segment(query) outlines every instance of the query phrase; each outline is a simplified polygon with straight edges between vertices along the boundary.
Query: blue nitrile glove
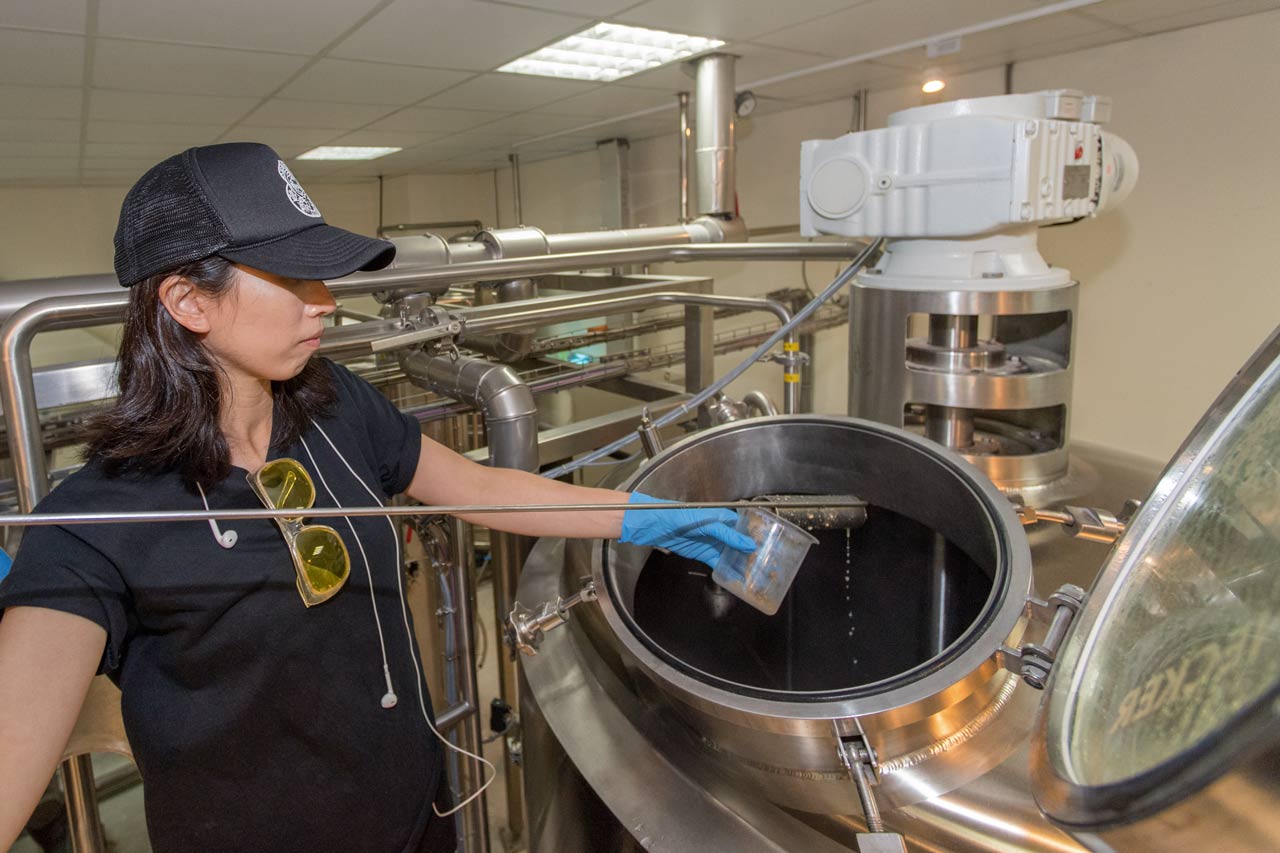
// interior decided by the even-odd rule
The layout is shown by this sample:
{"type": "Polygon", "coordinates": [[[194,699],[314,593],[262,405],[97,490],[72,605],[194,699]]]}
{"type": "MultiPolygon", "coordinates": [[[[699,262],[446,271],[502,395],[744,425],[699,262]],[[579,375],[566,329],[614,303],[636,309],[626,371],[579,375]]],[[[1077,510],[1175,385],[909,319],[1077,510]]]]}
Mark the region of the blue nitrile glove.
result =
{"type": "Polygon", "coordinates": [[[9,572],[11,567],[12,561],[8,554],[2,549],[0,549],[0,582],[4,579],[9,572]]]}
{"type": "MultiPolygon", "coordinates": [[[[713,568],[725,546],[748,554],[756,550],[756,543],[750,537],[735,530],[738,514],[729,508],[712,509],[628,510],[624,512],[620,542],[664,548],[687,558],[698,560],[713,568]]],[[[629,503],[662,503],[667,501],[637,492],[632,492],[629,503]]]]}

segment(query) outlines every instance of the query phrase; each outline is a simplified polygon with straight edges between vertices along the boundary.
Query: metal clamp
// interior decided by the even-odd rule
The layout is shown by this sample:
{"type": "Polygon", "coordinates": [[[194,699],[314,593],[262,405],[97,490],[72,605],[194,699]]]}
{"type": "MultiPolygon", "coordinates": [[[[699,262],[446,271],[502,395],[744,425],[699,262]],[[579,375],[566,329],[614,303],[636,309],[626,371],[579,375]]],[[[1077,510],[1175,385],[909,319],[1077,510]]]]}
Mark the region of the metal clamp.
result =
{"type": "Polygon", "coordinates": [[[1043,689],[1071,625],[1085,599],[1085,591],[1076,585],[1066,584],[1059,588],[1047,601],[1031,598],[1027,599],[1027,613],[1033,624],[1048,624],[1044,639],[1039,643],[1024,643],[1016,649],[1006,646],[1001,647],[998,654],[1000,664],[1006,669],[1019,675],[1030,686],[1037,689],[1043,689]]]}
{"type": "Polygon", "coordinates": [[[1141,505],[1140,501],[1128,500],[1118,515],[1099,508],[1065,506],[1060,510],[1041,509],[1019,504],[1014,507],[1025,527],[1042,521],[1060,524],[1069,536],[1111,545],[1125,532],[1128,521],[1141,505]]]}
{"type": "Polygon", "coordinates": [[[769,362],[781,364],[790,372],[794,372],[797,367],[808,365],[811,357],[806,353],[796,350],[785,350],[777,351],[766,354],[760,358],[760,362],[768,363],[769,362]]]}
{"type": "Polygon", "coordinates": [[[536,655],[546,632],[567,622],[569,618],[568,611],[586,601],[594,601],[598,598],[594,582],[587,579],[579,591],[568,597],[559,597],[553,602],[545,602],[535,613],[517,601],[508,617],[504,632],[505,643],[511,648],[527,656],[536,655]]]}
{"type": "Polygon", "coordinates": [[[444,338],[454,339],[462,332],[462,323],[456,319],[450,319],[449,321],[426,327],[417,327],[410,321],[408,331],[380,338],[370,342],[371,350],[376,353],[400,349],[413,345],[427,343],[444,338]]]}
{"type": "Polygon", "coordinates": [[[837,755],[854,783],[869,832],[856,834],[856,840],[860,853],[906,853],[905,843],[901,834],[886,832],[872,788],[878,781],[877,763],[875,753],[862,735],[837,736],[837,755]]]}

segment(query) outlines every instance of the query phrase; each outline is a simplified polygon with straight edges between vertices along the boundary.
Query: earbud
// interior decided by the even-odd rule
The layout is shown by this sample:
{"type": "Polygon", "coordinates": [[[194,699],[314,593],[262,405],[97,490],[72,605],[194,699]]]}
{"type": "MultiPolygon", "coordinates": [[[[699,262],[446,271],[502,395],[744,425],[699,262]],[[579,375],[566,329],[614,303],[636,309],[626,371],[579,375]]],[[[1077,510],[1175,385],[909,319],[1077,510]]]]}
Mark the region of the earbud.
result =
{"type": "MultiPolygon", "coordinates": [[[[238,535],[235,530],[229,530],[225,532],[220,531],[215,519],[210,518],[208,522],[214,537],[218,544],[225,549],[230,549],[235,545],[238,539],[238,535]]],[[[196,486],[200,494],[202,502],[207,512],[210,509],[207,498],[201,485],[196,481],[196,486]]]]}
{"type": "Polygon", "coordinates": [[[231,548],[238,542],[238,535],[235,530],[231,529],[224,532],[220,531],[215,520],[209,518],[209,523],[215,539],[222,548],[227,549],[231,548]]]}
{"type": "Polygon", "coordinates": [[[392,684],[388,665],[384,664],[384,676],[386,681],[387,691],[381,699],[381,707],[385,709],[390,709],[395,707],[398,702],[398,698],[394,691],[392,684]]]}

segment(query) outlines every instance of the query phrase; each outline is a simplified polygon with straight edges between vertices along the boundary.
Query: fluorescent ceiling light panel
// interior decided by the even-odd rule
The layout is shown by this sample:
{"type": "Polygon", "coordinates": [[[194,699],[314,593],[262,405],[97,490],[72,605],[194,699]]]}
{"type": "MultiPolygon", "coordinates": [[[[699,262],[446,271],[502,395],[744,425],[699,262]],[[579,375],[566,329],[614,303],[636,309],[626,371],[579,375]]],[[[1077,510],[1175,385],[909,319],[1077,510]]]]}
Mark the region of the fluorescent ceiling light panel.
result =
{"type": "Polygon", "coordinates": [[[349,146],[319,146],[303,153],[296,159],[305,160],[371,160],[403,150],[399,147],[349,146]]]}
{"type": "Polygon", "coordinates": [[[725,42],[720,40],[610,23],[600,23],[584,31],[508,63],[496,70],[502,72],[602,82],[612,81],[722,46],[725,42]]]}

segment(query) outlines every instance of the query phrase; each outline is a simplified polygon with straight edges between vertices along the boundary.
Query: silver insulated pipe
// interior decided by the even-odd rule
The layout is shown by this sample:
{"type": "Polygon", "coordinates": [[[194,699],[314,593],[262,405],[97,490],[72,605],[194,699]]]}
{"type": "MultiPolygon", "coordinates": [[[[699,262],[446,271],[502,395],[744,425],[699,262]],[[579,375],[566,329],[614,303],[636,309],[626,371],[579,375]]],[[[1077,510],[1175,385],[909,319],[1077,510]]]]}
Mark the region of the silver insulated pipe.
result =
{"type": "Polygon", "coordinates": [[[695,94],[697,210],[702,215],[733,216],[736,208],[735,169],[735,84],[734,65],[736,57],[728,54],[712,54],[699,59],[696,66],[695,94]]]}

